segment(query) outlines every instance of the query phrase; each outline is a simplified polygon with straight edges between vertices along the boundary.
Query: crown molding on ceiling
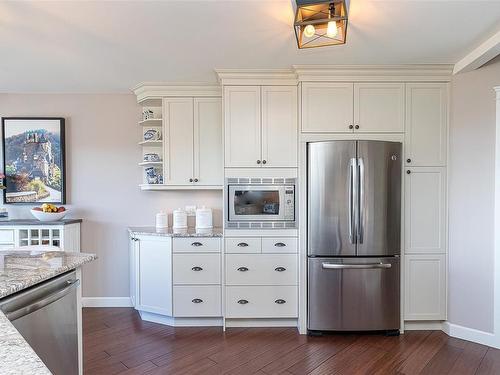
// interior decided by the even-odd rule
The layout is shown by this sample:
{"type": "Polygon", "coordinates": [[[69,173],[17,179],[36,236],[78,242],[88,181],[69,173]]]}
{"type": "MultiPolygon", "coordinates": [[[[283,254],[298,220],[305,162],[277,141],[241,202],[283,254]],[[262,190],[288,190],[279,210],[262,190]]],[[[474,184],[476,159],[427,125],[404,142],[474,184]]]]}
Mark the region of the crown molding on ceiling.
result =
{"type": "Polygon", "coordinates": [[[160,99],[164,97],[190,97],[194,96],[199,97],[221,97],[221,89],[220,85],[213,83],[196,82],[190,83],[182,83],[174,82],[176,83],[162,82],[144,82],[135,86],[132,90],[137,97],[138,104],[146,101],[160,99]]]}
{"type": "Polygon", "coordinates": [[[297,85],[298,83],[296,75],[292,69],[215,69],[219,79],[219,82],[223,85],[297,85]]]}

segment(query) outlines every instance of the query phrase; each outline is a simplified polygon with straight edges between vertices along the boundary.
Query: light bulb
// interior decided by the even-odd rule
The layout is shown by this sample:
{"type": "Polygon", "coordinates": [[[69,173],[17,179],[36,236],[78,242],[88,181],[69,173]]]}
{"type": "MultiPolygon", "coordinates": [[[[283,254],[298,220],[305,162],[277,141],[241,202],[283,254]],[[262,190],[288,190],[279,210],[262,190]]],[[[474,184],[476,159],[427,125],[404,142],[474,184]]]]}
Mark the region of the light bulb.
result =
{"type": "Polygon", "coordinates": [[[315,27],[312,25],[307,25],[304,29],[304,35],[309,38],[313,36],[315,33],[315,27]]]}
{"type": "Polygon", "coordinates": [[[335,21],[330,21],[329,23],[328,21],[327,31],[326,33],[328,37],[333,38],[337,36],[338,32],[337,26],[337,22],[335,21]]]}

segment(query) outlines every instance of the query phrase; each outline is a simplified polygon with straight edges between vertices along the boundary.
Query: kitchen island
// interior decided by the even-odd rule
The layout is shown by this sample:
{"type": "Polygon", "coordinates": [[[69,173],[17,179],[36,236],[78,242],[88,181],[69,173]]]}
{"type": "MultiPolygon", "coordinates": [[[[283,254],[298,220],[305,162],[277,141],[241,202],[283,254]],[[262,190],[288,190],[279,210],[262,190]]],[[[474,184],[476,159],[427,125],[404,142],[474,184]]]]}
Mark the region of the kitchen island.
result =
{"type": "MultiPolygon", "coordinates": [[[[96,259],[96,255],[91,254],[55,251],[0,251],[0,304],[7,298],[70,271],[77,270],[83,265],[96,259]]],[[[51,373],[30,346],[3,313],[0,310],[0,374],[47,374],[51,373]]]]}

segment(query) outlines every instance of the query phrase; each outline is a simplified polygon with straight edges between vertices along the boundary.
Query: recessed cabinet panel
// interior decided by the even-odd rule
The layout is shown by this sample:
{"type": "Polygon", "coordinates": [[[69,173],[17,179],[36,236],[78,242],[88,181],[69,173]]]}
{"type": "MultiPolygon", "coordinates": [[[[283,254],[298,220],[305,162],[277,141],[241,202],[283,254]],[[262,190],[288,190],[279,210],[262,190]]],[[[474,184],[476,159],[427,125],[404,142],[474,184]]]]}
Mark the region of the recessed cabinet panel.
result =
{"type": "Polygon", "coordinates": [[[304,82],[302,85],[302,132],[348,133],[354,131],[348,127],[353,125],[353,83],[330,83],[304,82]]]}
{"type": "Polygon", "coordinates": [[[446,212],[445,195],[446,191],[445,180],[446,169],[442,167],[416,167],[416,168],[405,168],[405,226],[406,230],[405,237],[406,244],[405,249],[406,254],[419,253],[445,253],[446,249],[446,225],[445,218],[446,212]]]}
{"type": "Polygon", "coordinates": [[[194,98],[194,176],[197,180],[196,185],[223,185],[223,170],[222,151],[223,147],[222,132],[222,118],[221,114],[222,108],[221,98],[194,98]]]}
{"type": "Polygon", "coordinates": [[[405,320],[446,320],[446,258],[445,254],[427,254],[425,255],[406,255],[405,258],[405,320]]]}
{"type": "Polygon", "coordinates": [[[416,166],[442,166],[446,165],[447,142],[448,103],[448,84],[413,83],[406,85],[406,141],[405,148],[407,165],[416,166]]]}
{"type": "Polygon", "coordinates": [[[293,86],[262,86],[262,159],[264,167],[297,167],[297,87],[293,86]]]}
{"type": "Polygon", "coordinates": [[[404,132],[404,84],[396,83],[356,83],[354,86],[354,119],[355,131],[360,132],[374,132],[378,133],[393,132],[404,132]]]}
{"type": "Polygon", "coordinates": [[[261,90],[260,86],[230,86],[224,88],[224,106],[225,128],[225,167],[256,167],[261,165],[261,128],[260,124],[261,120],[261,90]]]}
{"type": "Polygon", "coordinates": [[[190,184],[190,180],[194,177],[193,166],[193,98],[169,98],[164,101],[165,129],[167,142],[165,142],[166,148],[164,164],[166,169],[166,183],[174,185],[183,185],[190,184]]]}

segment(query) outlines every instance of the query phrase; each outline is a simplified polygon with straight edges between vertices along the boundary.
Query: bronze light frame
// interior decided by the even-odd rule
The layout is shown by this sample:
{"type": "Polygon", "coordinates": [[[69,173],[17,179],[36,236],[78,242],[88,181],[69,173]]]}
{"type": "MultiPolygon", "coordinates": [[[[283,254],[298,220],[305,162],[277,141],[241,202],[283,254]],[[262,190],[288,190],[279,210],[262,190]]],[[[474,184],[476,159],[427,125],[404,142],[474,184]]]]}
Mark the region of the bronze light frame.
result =
{"type": "Polygon", "coordinates": [[[297,8],[295,14],[294,27],[298,48],[301,49],[321,47],[335,45],[341,45],[346,43],[347,30],[348,20],[346,0],[329,0],[325,1],[311,0],[297,0],[297,8]],[[332,38],[323,33],[316,33],[309,39],[305,40],[304,30],[306,26],[313,25],[316,30],[326,30],[328,23],[332,21],[337,22],[338,32],[338,36],[332,38]]]}

